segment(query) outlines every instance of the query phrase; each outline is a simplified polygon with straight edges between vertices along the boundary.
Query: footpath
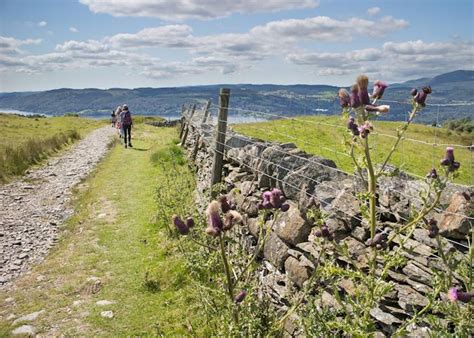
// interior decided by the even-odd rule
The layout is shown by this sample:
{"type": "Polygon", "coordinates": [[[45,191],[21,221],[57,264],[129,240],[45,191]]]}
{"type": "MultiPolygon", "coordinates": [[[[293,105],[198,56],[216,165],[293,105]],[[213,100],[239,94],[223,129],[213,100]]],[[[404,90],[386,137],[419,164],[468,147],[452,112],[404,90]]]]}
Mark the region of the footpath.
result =
{"type": "Polygon", "coordinates": [[[21,179],[9,184],[0,186],[0,289],[6,287],[12,281],[29,270],[32,265],[41,262],[58,239],[60,226],[73,212],[70,201],[74,187],[82,180],[89,175],[101,158],[106,154],[113,135],[116,130],[108,126],[95,130],[74,145],[61,156],[50,158],[46,165],[40,168],[31,170],[21,179]]]}

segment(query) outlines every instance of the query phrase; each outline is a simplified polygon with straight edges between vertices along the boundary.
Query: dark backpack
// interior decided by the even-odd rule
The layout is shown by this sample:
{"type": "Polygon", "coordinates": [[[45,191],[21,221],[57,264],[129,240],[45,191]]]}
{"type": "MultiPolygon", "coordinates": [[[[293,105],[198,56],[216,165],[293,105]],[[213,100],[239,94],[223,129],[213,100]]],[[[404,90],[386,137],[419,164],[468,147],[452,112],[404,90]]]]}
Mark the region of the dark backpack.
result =
{"type": "Polygon", "coordinates": [[[128,111],[124,113],[123,120],[123,124],[126,125],[130,125],[132,124],[132,120],[131,115],[129,111],[128,111]]]}

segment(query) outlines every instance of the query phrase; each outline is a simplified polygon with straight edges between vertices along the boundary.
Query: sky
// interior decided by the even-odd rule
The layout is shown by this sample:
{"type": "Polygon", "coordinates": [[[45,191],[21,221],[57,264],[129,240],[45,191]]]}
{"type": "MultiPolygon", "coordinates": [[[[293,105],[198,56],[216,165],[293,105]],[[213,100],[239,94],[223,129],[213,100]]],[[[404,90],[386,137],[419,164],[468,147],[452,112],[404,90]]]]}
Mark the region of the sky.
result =
{"type": "Polygon", "coordinates": [[[459,69],[474,70],[474,0],[207,0],[0,0],[0,92],[48,90],[58,88],[111,88],[164,87],[213,84],[249,83],[350,85],[358,74],[365,73],[371,79],[380,79],[391,83],[432,76],[459,69]]]}

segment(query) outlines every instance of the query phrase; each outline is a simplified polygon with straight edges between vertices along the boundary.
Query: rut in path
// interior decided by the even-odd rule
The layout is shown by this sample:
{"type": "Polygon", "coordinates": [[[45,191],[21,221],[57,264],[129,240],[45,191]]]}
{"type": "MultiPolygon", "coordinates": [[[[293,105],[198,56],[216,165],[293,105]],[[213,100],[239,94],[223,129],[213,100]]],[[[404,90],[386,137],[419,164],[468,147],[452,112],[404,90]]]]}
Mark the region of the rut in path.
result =
{"type": "Polygon", "coordinates": [[[71,198],[72,188],[88,175],[107,151],[116,129],[107,126],[97,129],[78,142],[62,155],[57,157],[51,158],[45,166],[31,171],[19,180],[6,185],[0,186],[0,288],[5,287],[8,283],[29,269],[32,264],[41,262],[58,239],[59,233],[59,227],[66,219],[72,215],[73,210],[69,202],[71,198]]]}

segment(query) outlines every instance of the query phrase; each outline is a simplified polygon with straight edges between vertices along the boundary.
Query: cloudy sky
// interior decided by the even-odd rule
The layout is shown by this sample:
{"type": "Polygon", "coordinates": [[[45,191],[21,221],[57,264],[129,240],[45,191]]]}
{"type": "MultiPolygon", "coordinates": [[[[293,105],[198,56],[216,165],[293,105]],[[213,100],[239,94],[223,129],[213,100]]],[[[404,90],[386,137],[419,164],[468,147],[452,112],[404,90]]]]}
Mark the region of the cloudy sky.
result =
{"type": "Polygon", "coordinates": [[[326,84],[349,85],[357,74],[363,72],[372,77],[394,82],[434,75],[458,69],[474,69],[474,13],[472,0],[181,0],[0,0],[0,92],[40,90],[66,87],[70,88],[157,87],[226,83],[326,84]]]}

